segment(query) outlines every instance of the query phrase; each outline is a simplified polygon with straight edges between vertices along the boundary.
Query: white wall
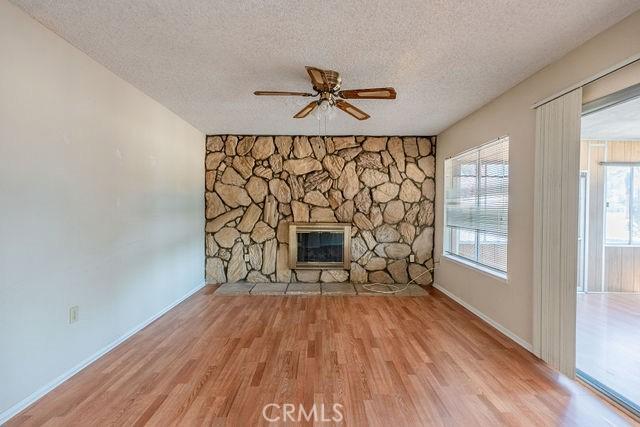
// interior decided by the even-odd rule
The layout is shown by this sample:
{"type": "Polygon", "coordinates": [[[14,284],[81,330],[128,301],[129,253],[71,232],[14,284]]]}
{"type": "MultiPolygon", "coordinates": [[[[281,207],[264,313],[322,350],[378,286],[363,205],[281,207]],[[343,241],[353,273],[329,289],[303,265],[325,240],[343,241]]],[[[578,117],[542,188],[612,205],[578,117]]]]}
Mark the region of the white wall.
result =
{"type": "Polygon", "coordinates": [[[204,135],[183,120],[82,53],[4,0],[0,1],[0,417],[8,409],[204,283],[204,255],[204,135]],[[68,324],[68,309],[75,304],[80,306],[80,322],[68,324]]]}
{"type": "Polygon", "coordinates": [[[532,309],[533,301],[533,214],[535,111],[530,109],[532,104],[620,62],[633,55],[640,53],[640,12],[636,12],[614,26],[590,40],[553,64],[545,68],[449,128],[438,136],[437,151],[436,196],[436,238],[435,255],[441,259],[435,277],[436,283],[448,292],[527,343],[532,343],[533,313],[532,309]],[[508,283],[504,282],[459,264],[448,261],[442,257],[443,205],[443,176],[445,159],[467,149],[503,135],[510,135],[510,201],[508,263],[508,283]]]}

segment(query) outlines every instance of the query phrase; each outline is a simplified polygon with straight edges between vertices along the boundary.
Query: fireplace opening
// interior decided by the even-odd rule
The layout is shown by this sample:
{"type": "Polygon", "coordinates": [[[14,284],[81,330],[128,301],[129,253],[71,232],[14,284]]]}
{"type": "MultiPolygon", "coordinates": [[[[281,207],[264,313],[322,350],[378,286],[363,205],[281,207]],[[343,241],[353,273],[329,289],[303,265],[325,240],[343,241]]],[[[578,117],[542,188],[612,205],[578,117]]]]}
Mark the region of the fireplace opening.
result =
{"type": "Polygon", "coordinates": [[[298,262],[315,262],[319,263],[336,262],[342,262],[343,258],[343,234],[335,232],[311,231],[297,233],[297,258],[298,262]]]}
{"type": "Polygon", "coordinates": [[[290,268],[302,269],[307,268],[313,269],[350,268],[350,224],[327,224],[323,223],[311,224],[307,223],[301,224],[292,222],[289,226],[289,248],[290,268]]]}

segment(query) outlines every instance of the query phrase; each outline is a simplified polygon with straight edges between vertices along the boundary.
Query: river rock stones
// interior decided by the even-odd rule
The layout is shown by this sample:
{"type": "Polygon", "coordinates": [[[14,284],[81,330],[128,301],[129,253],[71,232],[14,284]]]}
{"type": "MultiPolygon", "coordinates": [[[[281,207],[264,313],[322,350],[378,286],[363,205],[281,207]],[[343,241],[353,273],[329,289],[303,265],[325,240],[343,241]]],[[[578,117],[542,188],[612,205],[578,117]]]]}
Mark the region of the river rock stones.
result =
{"type": "Polygon", "coordinates": [[[205,249],[206,257],[205,272],[208,283],[221,283],[245,280],[256,282],[318,282],[403,283],[424,273],[417,281],[424,286],[432,282],[432,274],[426,269],[433,264],[433,235],[435,187],[435,137],[353,137],[214,135],[206,138],[205,175],[205,249]],[[352,224],[351,249],[351,265],[348,269],[292,271],[289,267],[288,226],[290,222],[338,222],[352,224]]]}

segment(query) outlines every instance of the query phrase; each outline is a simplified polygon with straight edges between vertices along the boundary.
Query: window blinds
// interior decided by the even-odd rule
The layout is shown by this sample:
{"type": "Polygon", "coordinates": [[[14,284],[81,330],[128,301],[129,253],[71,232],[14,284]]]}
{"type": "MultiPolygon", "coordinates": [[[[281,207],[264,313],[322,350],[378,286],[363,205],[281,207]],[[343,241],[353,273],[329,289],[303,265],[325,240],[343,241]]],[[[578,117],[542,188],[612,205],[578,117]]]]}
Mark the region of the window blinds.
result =
{"type": "Polygon", "coordinates": [[[445,163],[445,252],[505,273],[507,269],[508,212],[508,177],[509,173],[508,156],[509,140],[507,136],[449,159],[445,163]]]}

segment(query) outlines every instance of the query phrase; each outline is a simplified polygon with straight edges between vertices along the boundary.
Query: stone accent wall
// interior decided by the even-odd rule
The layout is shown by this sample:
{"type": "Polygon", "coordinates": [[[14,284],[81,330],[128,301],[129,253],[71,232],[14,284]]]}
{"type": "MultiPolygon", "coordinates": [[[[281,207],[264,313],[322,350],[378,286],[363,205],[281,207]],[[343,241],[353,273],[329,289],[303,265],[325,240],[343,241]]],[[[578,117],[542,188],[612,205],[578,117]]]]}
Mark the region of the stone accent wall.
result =
{"type": "MultiPolygon", "coordinates": [[[[207,136],[206,175],[206,278],[209,283],[221,283],[245,280],[252,282],[355,282],[405,283],[433,265],[433,248],[435,176],[435,137],[368,137],[246,136],[207,136]],[[352,261],[350,270],[289,270],[288,265],[288,222],[340,222],[352,224],[352,261]]],[[[419,279],[419,284],[431,284],[431,274],[426,274],[419,279]]]]}

